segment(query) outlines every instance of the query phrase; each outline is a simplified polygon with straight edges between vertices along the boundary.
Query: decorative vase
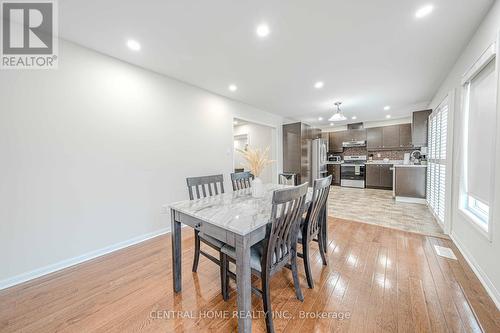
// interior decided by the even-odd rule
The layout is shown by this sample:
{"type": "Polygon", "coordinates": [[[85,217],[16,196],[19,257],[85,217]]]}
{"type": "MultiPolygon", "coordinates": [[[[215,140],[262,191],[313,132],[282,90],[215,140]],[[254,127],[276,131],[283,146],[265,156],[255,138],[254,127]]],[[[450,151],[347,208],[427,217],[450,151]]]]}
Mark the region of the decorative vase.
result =
{"type": "Polygon", "coordinates": [[[252,197],[256,198],[260,198],[264,196],[265,196],[265,190],[264,185],[262,181],[259,177],[255,177],[252,182],[251,185],[251,187],[252,197]]]}

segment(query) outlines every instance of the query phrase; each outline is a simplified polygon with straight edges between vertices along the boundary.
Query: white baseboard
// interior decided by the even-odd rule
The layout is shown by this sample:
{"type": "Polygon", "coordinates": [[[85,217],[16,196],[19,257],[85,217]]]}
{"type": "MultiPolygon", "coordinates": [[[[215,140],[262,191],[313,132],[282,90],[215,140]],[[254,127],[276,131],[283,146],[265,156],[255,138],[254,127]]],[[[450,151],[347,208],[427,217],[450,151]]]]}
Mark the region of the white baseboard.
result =
{"type": "Polygon", "coordinates": [[[395,199],[395,201],[399,202],[408,203],[413,203],[426,205],[427,203],[426,199],[420,198],[404,197],[400,196],[396,196],[395,199]]]}
{"type": "Polygon", "coordinates": [[[39,277],[79,264],[84,262],[107,254],[133,245],[137,244],[166,233],[170,232],[170,227],[168,227],[143,235],[121,242],[72,258],[67,259],[29,272],[23,273],[13,277],[5,279],[0,281],[0,290],[8,288],[39,277]]]}
{"type": "Polygon", "coordinates": [[[498,310],[500,310],[500,294],[499,292],[484,272],[480,267],[475,261],[473,256],[464,248],[455,236],[451,233],[450,237],[469,265],[495,304],[498,310]]]}

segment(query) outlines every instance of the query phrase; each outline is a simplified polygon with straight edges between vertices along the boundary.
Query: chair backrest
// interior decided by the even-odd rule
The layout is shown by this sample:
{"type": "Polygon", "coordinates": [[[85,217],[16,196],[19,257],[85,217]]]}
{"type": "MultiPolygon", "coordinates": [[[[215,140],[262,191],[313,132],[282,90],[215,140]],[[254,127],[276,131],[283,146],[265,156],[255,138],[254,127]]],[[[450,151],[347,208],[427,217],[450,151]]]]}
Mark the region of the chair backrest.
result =
{"type": "Polygon", "coordinates": [[[233,188],[233,191],[240,190],[242,189],[251,187],[251,180],[255,179],[254,178],[254,175],[249,172],[238,172],[236,173],[231,173],[231,180],[233,188]]]}
{"type": "Polygon", "coordinates": [[[280,173],[278,176],[278,182],[279,184],[288,185],[297,185],[297,175],[294,173],[280,173]]]}
{"type": "Polygon", "coordinates": [[[314,183],[312,200],[307,213],[304,225],[302,231],[304,237],[308,236],[309,238],[313,237],[318,234],[320,226],[319,223],[323,210],[326,209],[326,205],[332,179],[331,175],[324,178],[314,180],[314,183]]]}
{"type": "Polygon", "coordinates": [[[223,179],[223,175],[222,174],[216,175],[197,177],[192,177],[186,178],[189,194],[190,201],[191,200],[203,198],[209,196],[216,195],[224,193],[223,179]]]}
{"type": "Polygon", "coordinates": [[[264,246],[264,253],[262,257],[262,269],[265,270],[270,274],[279,269],[289,262],[292,251],[296,251],[297,235],[300,219],[303,213],[305,204],[308,184],[305,183],[299,186],[274,191],[272,200],[271,223],[267,226],[266,235],[264,246]]]}

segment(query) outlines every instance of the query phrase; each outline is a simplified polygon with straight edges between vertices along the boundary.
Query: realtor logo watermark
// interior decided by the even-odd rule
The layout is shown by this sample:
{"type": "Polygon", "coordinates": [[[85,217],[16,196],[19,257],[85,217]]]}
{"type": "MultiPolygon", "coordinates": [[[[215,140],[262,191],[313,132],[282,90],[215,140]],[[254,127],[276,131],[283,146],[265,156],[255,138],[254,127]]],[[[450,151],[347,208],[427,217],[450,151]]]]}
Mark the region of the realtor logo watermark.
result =
{"type": "Polygon", "coordinates": [[[1,30],[1,56],[0,69],[50,69],[57,68],[58,62],[57,19],[57,9],[55,0],[37,0],[25,1],[3,0],[1,3],[1,15],[2,19],[1,30]]]}

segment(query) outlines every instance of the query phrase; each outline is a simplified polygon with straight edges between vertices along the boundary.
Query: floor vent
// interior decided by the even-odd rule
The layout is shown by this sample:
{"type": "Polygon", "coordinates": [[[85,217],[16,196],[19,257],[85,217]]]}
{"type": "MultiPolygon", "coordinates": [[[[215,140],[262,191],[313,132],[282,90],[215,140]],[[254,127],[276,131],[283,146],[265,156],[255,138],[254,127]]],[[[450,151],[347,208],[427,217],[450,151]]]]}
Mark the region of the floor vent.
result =
{"type": "Polygon", "coordinates": [[[435,250],[438,255],[446,258],[451,259],[457,260],[457,258],[451,248],[434,245],[435,250]]]}

